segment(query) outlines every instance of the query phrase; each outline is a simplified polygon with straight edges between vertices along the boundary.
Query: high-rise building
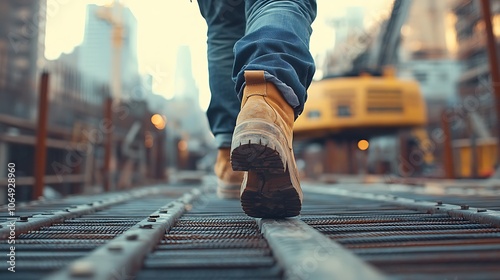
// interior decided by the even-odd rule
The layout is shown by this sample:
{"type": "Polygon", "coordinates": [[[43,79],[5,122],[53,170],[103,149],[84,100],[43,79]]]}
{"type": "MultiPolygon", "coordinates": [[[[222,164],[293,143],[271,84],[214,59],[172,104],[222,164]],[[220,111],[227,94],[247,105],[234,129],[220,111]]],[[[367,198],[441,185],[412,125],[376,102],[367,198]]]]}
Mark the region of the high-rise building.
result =
{"type": "Polygon", "coordinates": [[[182,46],[178,48],[177,58],[175,71],[174,90],[175,98],[190,99],[196,103],[199,101],[199,91],[197,87],[193,76],[192,69],[192,62],[190,48],[187,46],[182,46]]]}
{"type": "MultiPolygon", "coordinates": [[[[477,104],[476,113],[481,115],[492,135],[494,135],[493,128],[497,120],[494,110],[493,93],[491,92],[490,79],[489,59],[486,44],[486,34],[480,6],[480,1],[462,0],[455,5],[454,10],[457,18],[456,27],[459,48],[458,49],[458,57],[464,62],[464,71],[460,78],[460,96],[465,100],[472,100],[477,104]]],[[[491,5],[493,24],[497,46],[497,49],[500,48],[500,1],[489,1],[491,5]]]]}
{"type": "Polygon", "coordinates": [[[418,80],[422,92],[426,100],[429,128],[440,127],[441,113],[444,108],[457,101],[458,97],[458,82],[462,69],[461,62],[456,58],[457,46],[456,32],[454,27],[455,19],[453,12],[453,7],[457,0],[446,0],[442,1],[428,0],[412,1],[406,22],[401,31],[402,40],[400,51],[399,76],[408,77],[418,80]]]}
{"type": "Polygon", "coordinates": [[[7,114],[25,118],[33,118],[36,111],[36,87],[38,74],[43,62],[45,27],[46,0],[2,0],[0,3],[0,114],[7,114]]]}
{"type": "Polygon", "coordinates": [[[433,59],[454,58],[457,50],[456,36],[454,27],[455,19],[452,9],[457,0],[445,0],[441,1],[425,0],[413,1],[405,25],[402,30],[403,39],[402,44],[402,48],[407,54],[413,58],[428,59],[433,59]]]}
{"type": "Polygon", "coordinates": [[[359,38],[366,34],[364,22],[365,18],[365,9],[362,7],[353,7],[355,6],[346,8],[346,13],[344,16],[334,19],[330,22],[334,28],[335,32],[335,38],[334,47],[327,55],[326,61],[321,69],[326,76],[331,75],[338,75],[349,71],[352,65],[353,59],[359,54],[365,50],[366,44],[360,44],[359,38]]]}
{"type": "Polygon", "coordinates": [[[200,153],[204,150],[202,147],[213,140],[210,131],[205,113],[201,109],[199,102],[199,91],[196,85],[196,82],[192,72],[192,63],[190,50],[188,46],[181,46],[178,51],[177,56],[176,70],[174,84],[174,98],[169,101],[166,110],[166,114],[170,124],[178,130],[188,145],[187,149],[193,153],[200,153]]]}
{"type": "Polygon", "coordinates": [[[118,6],[107,6],[87,5],[85,30],[83,42],[79,49],[79,69],[86,78],[99,82],[111,84],[113,76],[112,73],[114,66],[112,60],[114,48],[112,39],[116,28],[120,28],[122,38],[120,47],[121,51],[119,66],[122,92],[120,97],[128,98],[133,95],[134,88],[140,85],[140,78],[138,72],[137,47],[137,20],[129,8],[125,7],[118,3],[114,3],[118,6]]]}

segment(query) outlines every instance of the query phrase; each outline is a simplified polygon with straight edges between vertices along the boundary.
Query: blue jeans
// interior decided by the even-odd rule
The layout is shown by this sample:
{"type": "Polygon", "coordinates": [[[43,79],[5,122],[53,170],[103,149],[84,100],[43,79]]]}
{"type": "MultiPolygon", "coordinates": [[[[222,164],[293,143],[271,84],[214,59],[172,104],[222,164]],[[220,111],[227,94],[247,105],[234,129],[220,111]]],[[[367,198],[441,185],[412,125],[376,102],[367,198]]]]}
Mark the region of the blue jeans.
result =
{"type": "Polygon", "coordinates": [[[268,82],[274,83],[294,110],[296,118],[303,110],[307,95],[306,91],[312,80],[315,69],[314,62],[309,50],[309,41],[312,30],[311,25],[316,15],[316,0],[198,0],[200,11],[207,23],[209,29],[207,34],[209,78],[210,88],[212,96],[207,115],[212,132],[215,136],[218,148],[230,147],[237,116],[240,109],[240,101],[245,84],[244,75],[244,70],[263,70],[268,82]]]}

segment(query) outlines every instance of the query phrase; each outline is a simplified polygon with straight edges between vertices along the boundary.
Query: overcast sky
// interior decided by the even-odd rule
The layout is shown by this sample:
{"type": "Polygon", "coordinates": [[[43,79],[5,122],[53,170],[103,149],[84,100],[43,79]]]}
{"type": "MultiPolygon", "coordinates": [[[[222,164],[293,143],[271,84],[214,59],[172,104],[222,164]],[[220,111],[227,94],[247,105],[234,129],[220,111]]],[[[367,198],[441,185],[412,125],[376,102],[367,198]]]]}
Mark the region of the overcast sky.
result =
{"type": "MultiPolygon", "coordinates": [[[[206,54],[206,24],[200,14],[196,0],[174,0],[125,0],[124,2],[132,11],[138,22],[138,54],[140,73],[151,73],[155,79],[154,91],[168,98],[172,96],[175,62],[177,50],[180,45],[187,45],[191,48],[193,64],[193,70],[200,93],[200,105],[204,110],[208,106],[210,95],[208,85],[206,54]]],[[[83,41],[85,17],[85,6],[92,3],[99,4],[108,4],[111,0],[47,0],[48,4],[46,36],[46,58],[55,59],[63,52],[69,52],[83,41]]],[[[318,16],[313,26],[314,31],[311,40],[311,52],[315,55],[332,47],[334,42],[334,29],[325,23],[329,18],[342,16],[348,6],[366,6],[366,19],[375,17],[392,1],[388,0],[352,0],[348,1],[328,0],[318,0],[318,16]]]]}

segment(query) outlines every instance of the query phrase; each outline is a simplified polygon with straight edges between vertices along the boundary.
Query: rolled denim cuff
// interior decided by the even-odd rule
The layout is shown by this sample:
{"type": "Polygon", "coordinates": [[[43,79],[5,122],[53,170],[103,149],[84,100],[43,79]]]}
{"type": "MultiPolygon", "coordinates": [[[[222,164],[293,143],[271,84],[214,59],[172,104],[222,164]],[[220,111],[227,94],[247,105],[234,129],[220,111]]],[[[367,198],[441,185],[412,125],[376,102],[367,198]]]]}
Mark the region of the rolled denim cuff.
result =
{"type": "Polygon", "coordinates": [[[215,136],[215,143],[218,149],[219,148],[230,148],[231,146],[233,134],[227,133],[220,133],[216,135],[215,136]]]}
{"type": "MultiPolygon", "coordinates": [[[[298,98],[293,89],[271,74],[266,71],[264,71],[264,75],[267,82],[270,82],[274,84],[283,96],[284,98],[287,102],[294,110],[296,119],[298,116],[301,112],[299,112],[300,108],[300,103],[298,98]]],[[[240,90],[238,94],[239,99],[242,100],[243,95],[243,91],[246,83],[243,83],[243,85],[240,90]]]]}

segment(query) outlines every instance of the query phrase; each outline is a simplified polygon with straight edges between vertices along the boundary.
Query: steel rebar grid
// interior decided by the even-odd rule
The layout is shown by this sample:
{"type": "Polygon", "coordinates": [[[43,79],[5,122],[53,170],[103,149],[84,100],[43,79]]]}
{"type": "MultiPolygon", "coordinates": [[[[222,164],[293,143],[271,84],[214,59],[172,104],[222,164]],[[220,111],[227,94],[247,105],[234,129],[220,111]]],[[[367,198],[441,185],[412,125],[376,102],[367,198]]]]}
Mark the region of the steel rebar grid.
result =
{"type": "Polygon", "coordinates": [[[172,202],[166,204],[132,227],[105,245],[98,248],[86,256],[75,261],[63,269],[47,277],[47,279],[120,279],[132,277],[137,273],[146,255],[163,235],[186,210],[190,203],[198,197],[202,193],[199,189],[195,189],[190,192],[185,194],[180,198],[172,202]]]}
{"type": "MultiPolygon", "coordinates": [[[[329,185],[328,188],[320,187],[305,188],[314,192],[307,197],[314,207],[306,207],[301,219],[361,258],[375,266],[389,276],[403,279],[497,279],[500,274],[500,269],[497,265],[500,261],[500,229],[484,220],[479,219],[475,222],[467,219],[467,215],[454,214],[457,206],[453,206],[450,216],[447,212],[437,213],[427,208],[404,204],[402,199],[399,204],[393,202],[394,198],[388,194],[387,199],[381,199],[386,195],[377,195],[362,193],[358,190],[350,193],[347,186],[343,189],[336,189],[329,185]]],[[[441,206],[443,202],[439,201],[433,205],[441,206]]],[[[408,199],[410,203],[415,199],[408,199]]],[[[465,209],[458,211],[469,211],[465,209]]]]}

